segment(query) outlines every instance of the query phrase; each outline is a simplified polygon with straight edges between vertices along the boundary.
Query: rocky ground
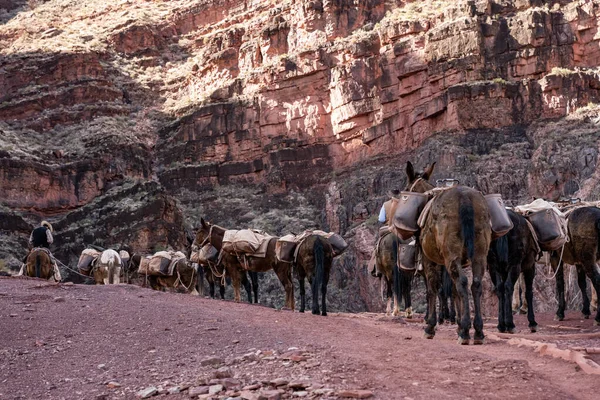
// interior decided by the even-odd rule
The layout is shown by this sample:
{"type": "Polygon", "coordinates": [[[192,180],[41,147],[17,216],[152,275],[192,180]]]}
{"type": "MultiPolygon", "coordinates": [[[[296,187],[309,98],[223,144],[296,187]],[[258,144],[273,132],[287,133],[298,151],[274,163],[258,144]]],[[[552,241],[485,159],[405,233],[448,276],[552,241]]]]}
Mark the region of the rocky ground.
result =
{"type": "MultiPolygon", "coordinates": [[[[482,398],[596,399],[600,384],[594,375],[589,375],[574,363],[536,353],[532,349],[516,347],[494,333],[495,320],[487,318],[485,327],[488,338],[484,346],[458,346],[453,326],[441,325],[434,340],[424,340],[418,318],[411,322],[376,314],[332,314],[324,317],[178,294],[157,292],[130,285],[100,286],[53,284],[30,278],[0,278],[0,319],[3,325],[0,340],[0,399],[99,399],[151,397],[173,399],[198,398],[202,399],[373,398],[387,399],[482,398]]],[[[538,314],[539,333],[529,334],[524,316],[517,316],[518,337],[557,343],[561,349],[597,347],[600,328],[571,311],[564,322],[556,323],[548,313],[538,314]]],[[[591,359],[600,362],[598,354],[591,359]]]]}

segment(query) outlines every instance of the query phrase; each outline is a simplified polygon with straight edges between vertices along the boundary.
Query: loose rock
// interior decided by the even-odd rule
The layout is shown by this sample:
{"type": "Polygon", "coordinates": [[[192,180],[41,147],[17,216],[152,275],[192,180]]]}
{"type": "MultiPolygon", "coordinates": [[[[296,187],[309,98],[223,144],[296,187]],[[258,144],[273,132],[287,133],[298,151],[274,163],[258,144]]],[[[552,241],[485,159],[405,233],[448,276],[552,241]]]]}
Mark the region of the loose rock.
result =
{"type": "Polygon", "coordinates": [[[142,399],[145,399],[154,396],[156,393],[157,395],[158,389],[155,387],[151,386],[138,392],[137,395],[139,397],[142,399]]]}

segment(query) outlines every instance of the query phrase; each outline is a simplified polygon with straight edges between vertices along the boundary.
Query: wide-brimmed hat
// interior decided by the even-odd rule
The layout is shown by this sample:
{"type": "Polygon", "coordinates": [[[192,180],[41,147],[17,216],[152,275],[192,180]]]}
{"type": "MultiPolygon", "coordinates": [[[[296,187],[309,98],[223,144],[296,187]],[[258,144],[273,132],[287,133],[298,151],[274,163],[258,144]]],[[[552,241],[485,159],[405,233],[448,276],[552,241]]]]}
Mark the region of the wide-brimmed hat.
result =
{"type": "Polygon", "coordinates": [[[53,228],[51,224],[47,221],[42,221],[41,224],[41,226],[43,226],[49,229],[51,233],[52,231],[53,233],[53,228]]]}
{"type": "Polygon", "coordinates": [[[388,191],[388,195],[392,197],[398,197],[400,195],[401,191],[398,189],[392,189],[388,191]]]}

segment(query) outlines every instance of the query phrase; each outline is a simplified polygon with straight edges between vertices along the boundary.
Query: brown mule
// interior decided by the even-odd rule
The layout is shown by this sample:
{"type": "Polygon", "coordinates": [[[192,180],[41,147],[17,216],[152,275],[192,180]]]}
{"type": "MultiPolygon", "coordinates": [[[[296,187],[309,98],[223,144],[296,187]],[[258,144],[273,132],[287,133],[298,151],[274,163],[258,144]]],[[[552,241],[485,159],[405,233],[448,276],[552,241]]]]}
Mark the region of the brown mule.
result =
{"type": "Polygon", "coordinates": [[[129,277],[126,283],[130,283],[133,281],[141,281],[142,286],[146,287],[146,279],[153,290],[162,290],[168,288],[173,288],[181,292],[189,293],[193,295],[199,295],[197,289],[198,273],[188,260],[182,259],[175,265],[172,276],[164,276],[144,275],[137,272],[143,256],[140,254],[134,253],[129,260],[127,267],[127,273],[129,277]]]}
{"type": "MultiPolygon", "coordinates": [[[[487,264],[487,256],[491,240],[491,232],[490,217],[486,201],[481,193],[468,187],[458,186],[443,191],[432,200],[431,208],[419,235],[419,243],[423,255],[422,260],[427,283],[428,315],[425,337],[430,339],[434,337],[436,322],[436,300],[442,280],[442,266],[445,266],[451,277],[456,289],[456,303],[458,315],[458,335],[460,344],[469,344],[471,323],[468,290],[468,278],[463,269],[470,264],[472,270],[473,280],[471,287],[475,314],[473,324],[475,329],[474,344],[483,344],[484,338],[481,311],[482,280],[487,264]]],[[[434,188],[428,181],[432,173],[435,163],[420,174],[415,173],[413,165],[408,161],[406,170],[408,181],[407,190],[424,193],[434,188]]]]}
{"type": "Polygon", "coordinates": [[[54,277],[54,266],[50,257],[47,252],[41,249],[34,249],[28,256],[26,262],[25,275],[31,277],[35,277],[47,280],[54,277]]]}
{"type": "MultiPolygon", "coordinates": [[[[247,293],[249,303],[253,303],[252,293],[254,293],[254,303],[258,303],[258,273],[253,271],[247,273],[236,257],[225,253],[222,258],[221,262],[217,265],[207,266],[200,266],[206,279],[209,284],[209,289],[211,298],[215,298],[215,284],[219,284],[221,299],[225,299],[225,290],[226,284],[224,281],[224,276],[230,278],[234,293],[234,301],[241,302],[241,286],[243,286],[247,293]],[[248,278],[249,274],[251,281],[248,278]]],[[[200,285],[202,283],[199,279],[200,285]]]]}
{"type": "MultiPolygon", "coordinates": [[[[293,285],[291,277],[291,273],[292,269],[290,264],[277,260],[275,249],[277,238],[273,236],[268,245],[265,258],[248,257],[248,270],[256,272],[266,272],[272,269],[284,287],[286,295],[285,307],[294,311],[294,300],[293,285]]],[[[201,219],[201,227],[197,232],[194,244],[200,248],[205,244],[209,243],[221,252],[223,241],[223,237],[226,229],[216,225],[207,222],[201,219]]],[[[239,268],[240,263],[236,256],[227,256],[226,253],[223,257],[222,262],[227,270],[233,272],[235,268],[239,268]]],[[[241,289],[239,285],[236,287],[234,282],[234,291],[236,293],[236,301],[239,301],[241,289]]]]}
{"type": "MultiPolygon", "coordinates": [[[[596,264],[600,259],[600,209],[596,207],[582,207],[571,212],[568,218],[568,227],[569,241],[565,244],[560,265],[561,249],[551,252],[551,265],[556,273],[556,285],[558,300],[557,320],[563,320],[565,316],[565,286],[563,266],[564,263],[577,266],[578,284],[582,294],[582,313],[586,319],[591,315],[590,306],[590,301],[587,293],[586,276],[589,277],[597,293],[600,289],[600,273],[596,264]]],[[[600,324],[600,308],[596,309],[595,324],[600,324]]]]}
{"type": "Polygon", "coordinates": [[[301,304],[299,312],[305,312],[305,278],[308,278],[312,291],[312,314],[325,316],[327,315],[326,300],[327,289],[333,258],[333,250],[330,244],[323,238],[316,234],[312,234],[302,241],[299,245],[297,258],[294,266],[299,282],[301,304]],[[322,298],[320,310],[319,303],[319,289],[322,298]]]}

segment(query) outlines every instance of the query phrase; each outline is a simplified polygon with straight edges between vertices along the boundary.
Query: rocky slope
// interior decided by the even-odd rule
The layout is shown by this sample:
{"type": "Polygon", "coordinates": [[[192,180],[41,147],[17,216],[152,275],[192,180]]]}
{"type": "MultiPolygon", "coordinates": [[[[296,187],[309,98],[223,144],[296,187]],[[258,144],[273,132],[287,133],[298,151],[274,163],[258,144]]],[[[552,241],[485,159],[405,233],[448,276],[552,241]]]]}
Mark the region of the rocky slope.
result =
{"type": "MultiPolygon", "coordinates": [[[[598,200],[598,157],[600,74],[596,66],[600,64],[599,1],[483,0],[442,1],[340,0],[262,1],[216,0],[78,2],[71,0],[29,1],[0,0],[0,181],[2,209],[0,258],[13,267],[24,253],[27,231],[44,216],[59,227],[57,254],[71,264],[84,243],[92,241],[109,246],[129,241],[139,251],[185,246],[185,236],[202,216],[226,226],[251,226],[279,234],[316,226],[345,233],[353,246],[336,264],[332,287],[334,308],[352,310],[379,308],[378,285],[364,273],[375,230],[374,215],[391,187],[404,187],[403,163],[410,158],[420,166],[437,160],[436,178],[452,176],[487,193],[500,192],[509,201],[524,202],[537,195],[552,199],[572,195],[598,200]]],[[[277,305],[280,299],[269,296],[266,301],[277,305]]]]}

